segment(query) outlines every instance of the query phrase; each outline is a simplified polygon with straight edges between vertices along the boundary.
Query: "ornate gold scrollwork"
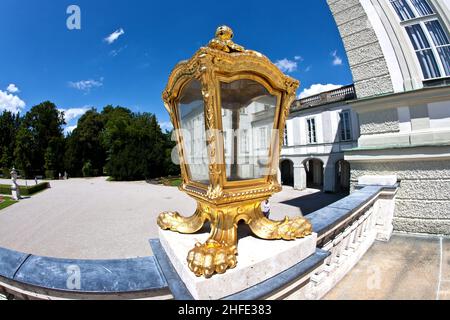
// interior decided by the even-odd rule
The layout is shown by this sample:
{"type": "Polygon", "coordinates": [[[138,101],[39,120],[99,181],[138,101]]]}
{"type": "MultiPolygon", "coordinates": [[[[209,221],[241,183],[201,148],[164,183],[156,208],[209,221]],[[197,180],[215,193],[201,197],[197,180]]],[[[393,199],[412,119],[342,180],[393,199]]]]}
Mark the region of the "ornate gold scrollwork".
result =
{"type": "Polygon", "coordinates": [[[209,220],[211,224],[211,230],[209,239],[204,244],[198,243],[195,246],[188,254],[187,260],[189,268],[198,276],[210,277],[215,273],[223,273],[229,268],[235,268],[237,261],[237,226],[240,221],[247,223],[254,234],[263,239],[278,239],[291,240],[304,237],[309,235],[313,232],[310,223],[302,217],[286,218],[282,221],[275,221],[265,218],[260,209],[260,200],[255,200],[244,203],[237,203],[218,207],[210,205],[206,203],[199,203],[197,211],[192,217],[188,218],[181,217],[178,213],[166,212],[161,214],[158,219],[158,223],[161,228],[184,233],[193,233],[199,230],[202,226],[205,220],[209,220]]]}

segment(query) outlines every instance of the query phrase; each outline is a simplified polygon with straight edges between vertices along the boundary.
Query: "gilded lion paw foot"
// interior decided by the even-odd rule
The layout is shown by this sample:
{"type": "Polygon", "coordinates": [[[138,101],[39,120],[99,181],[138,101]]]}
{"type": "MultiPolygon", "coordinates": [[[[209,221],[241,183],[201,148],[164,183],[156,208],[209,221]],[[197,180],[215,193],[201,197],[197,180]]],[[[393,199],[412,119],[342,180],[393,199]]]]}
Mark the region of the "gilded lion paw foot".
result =
{"type": "Polygon", "coordinates": [[[195,246],[188,254],[187,260],[189,268],[197,277],[204,276],[207,278],[211,277],[215,273],[223,274],[227,269],[231,269],[235,267],[237,263],[236,254],[237,256],[237,249],[236,245],[230,245],[223,242],[221,243],[209,238],[204,244],[198,243],[195,246]]]}
{"type": "Polygon", "coordinates": [[[184,220],[182,216],[177,212],[163,212],[158,216],[157,223],[161,229],[166,230],[178,231],[178,229],[180,225],[183,221],[184,220]]]}
{"type": "Polygon", "coordinates": [[[310,223],[305,218],[301,217],[295,217],[293,218],[287,218],[279,225],[278,230],[277,229],[279,238],[286,240],[293,240],[297,238],[302,238],[312,234],[312,227],[310,223]]]}

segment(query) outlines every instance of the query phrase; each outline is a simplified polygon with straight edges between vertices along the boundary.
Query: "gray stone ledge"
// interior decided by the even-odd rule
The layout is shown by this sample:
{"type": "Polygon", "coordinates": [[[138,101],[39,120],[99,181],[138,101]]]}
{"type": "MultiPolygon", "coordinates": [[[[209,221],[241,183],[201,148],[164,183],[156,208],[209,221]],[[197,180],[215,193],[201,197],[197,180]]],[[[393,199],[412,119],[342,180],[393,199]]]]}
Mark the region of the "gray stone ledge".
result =
{"type": "Polygon", "coordinates": [[[130,259],[102,260],[84,260],[44,257],[21,253],[8,249],[0,248],[0,276],[9,283],[17,283],[19,287],[29,286],[75,294],[86,293],[114,294],[136,292],[159,292],[169,287],[158,265],[153,256],[130,259]],[[71,276],[76,277],[80,274],[80,286],[74,284],[74,288],[68,288],[68,281],[71,276]]]}
{"type": "Polygon", "coordinates": [[[0,248],[0,276],[6,278],[13,278],[20,267],[24,262],[30,255],[3,248],[0,248]]]}
{"type": "Polygon", "coordinates": [[[150,244],[154,255],[157,261],[160,266],[174,299],[179,300],[195,300],[192,296],[184,283],[179,276],[161,244],[159,239],[151,239],[150,244]]]}
{"type": "Polygon", "coordinates": [[[307,218],[311,223],[313,227],[313,231],[317,233],[319,237],[332,229],[341,222],[346,219],[372,199],[381,191],[386,188],[383,186],[367,186],[354,192],[348,196],[328,206],[318,210],[308,215],[307,218]]]}

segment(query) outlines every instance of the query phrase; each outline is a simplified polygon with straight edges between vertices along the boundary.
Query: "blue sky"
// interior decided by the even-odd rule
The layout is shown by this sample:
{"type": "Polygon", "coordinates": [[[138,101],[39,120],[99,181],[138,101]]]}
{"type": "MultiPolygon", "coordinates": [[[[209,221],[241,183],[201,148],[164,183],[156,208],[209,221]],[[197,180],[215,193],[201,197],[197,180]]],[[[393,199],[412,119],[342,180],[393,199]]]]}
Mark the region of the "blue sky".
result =
{"type": "Polygon", "coordinates": [[[328,84],[343,85],[353,82],[339,33],[325,0],[269,1],[172,1],[52,0],[1,0],[0,5],[0,27],[2,31],[0,55],[0,109],[9,109],[23,113],[42,101],[49,100],[66,111],[68,127],[72,129],[81,114],[91,106],[100,110],[108,104],[125,106],[136,112],[153,112],[165,126],[169,119],[161,100],[161,93],[165,86],[169,73],[178,61],[191,57],[199,47],[207,43],[214,35],[216,27],[223,24],[229,25],[235,32],[235,42],[248,48],[262,52],[287,73],[302,82],[298,95],[314,94],[328,84]],[[68,5],[79,5],[81,12],[81,30],[69,30],[66,25],[68,5]]]}

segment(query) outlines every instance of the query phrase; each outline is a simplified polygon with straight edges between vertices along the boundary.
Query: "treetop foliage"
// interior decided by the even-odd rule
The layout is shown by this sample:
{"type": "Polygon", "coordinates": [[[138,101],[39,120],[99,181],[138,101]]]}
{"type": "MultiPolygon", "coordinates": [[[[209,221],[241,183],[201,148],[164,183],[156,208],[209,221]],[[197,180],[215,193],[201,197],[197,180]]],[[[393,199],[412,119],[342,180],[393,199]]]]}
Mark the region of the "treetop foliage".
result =
{"type": "Polygon", "coordinates": [[[162,176],[179,174],[179,167],[173,164],[170,158],[171,151],[175,145],[171,140],[171,132],[163,133],[154,114],[148,113],[134,113],[129,109],[119,106],[115,107],[108,105],[100,112],[93,108],[80,117],[76,128],[68,135],[63,135],[64,115],[52,102],[47,101],[33,107],[23,117],[4,111],[0,116],[0,168],[4,168],[4,172],[8,171],[13,166],[20,170],[22,175],[31,178],[37,175],[44,175],[48,178],[55,178],[60,174],[66,172],[72,177],[109,175],[115,180],[133,180],[148,179],[162,176]]]}

